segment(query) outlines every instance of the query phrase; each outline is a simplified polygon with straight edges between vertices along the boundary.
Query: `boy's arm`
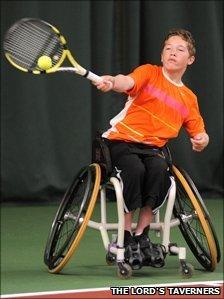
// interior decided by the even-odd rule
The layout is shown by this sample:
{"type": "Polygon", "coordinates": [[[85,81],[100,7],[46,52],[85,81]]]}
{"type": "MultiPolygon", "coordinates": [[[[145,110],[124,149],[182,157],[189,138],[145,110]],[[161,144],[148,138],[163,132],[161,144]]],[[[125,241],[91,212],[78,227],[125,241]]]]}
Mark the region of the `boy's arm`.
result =
{"type": "Polygon", "coordinates": [[[120,93],[125,92],[130,89],[133,88],[134,84],[135,83],[133,78],[132,77],[119,74],[120,75],[113,76],[107,75],[100,77],[104,80],[101,82],[93,82],[94,85],[100,90],[104,92],[109,92],[107,91],[113,90],[120,93]]]}
{"type": "Polygon", "coordinates": [[[190,140],[192,144],[192,149],[197,152],[200,152],[205,149],[209,142],[209,137],[207,133],[206,133],[204,121],[199,110],[198,101],[197,102],[197,98],[194,94],[194,97],[191,103],[189,113],[185,120],[184,124],[183,124],[185,128],[190,136],[190,140]]]}

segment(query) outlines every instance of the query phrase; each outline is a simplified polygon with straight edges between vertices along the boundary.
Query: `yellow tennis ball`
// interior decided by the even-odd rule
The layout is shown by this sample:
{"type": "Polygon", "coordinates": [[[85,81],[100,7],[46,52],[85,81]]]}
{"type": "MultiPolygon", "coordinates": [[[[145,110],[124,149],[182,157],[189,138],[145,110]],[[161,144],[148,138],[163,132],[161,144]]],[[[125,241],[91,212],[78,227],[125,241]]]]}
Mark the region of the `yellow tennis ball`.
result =
{"type": "Polygon", "coordinates": [[[52,59],[48,56],[44,55],[39,58],[37,63],[38,67],[42,69],[42,70],[46,70],[52,67],[52,59]]]}

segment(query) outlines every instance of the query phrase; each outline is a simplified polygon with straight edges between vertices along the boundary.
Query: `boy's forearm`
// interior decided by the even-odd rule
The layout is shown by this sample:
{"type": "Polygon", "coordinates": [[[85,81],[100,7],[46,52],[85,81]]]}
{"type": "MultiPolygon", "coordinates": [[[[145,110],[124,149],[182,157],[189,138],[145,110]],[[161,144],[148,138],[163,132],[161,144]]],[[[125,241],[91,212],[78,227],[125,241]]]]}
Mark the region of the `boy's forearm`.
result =
{"type": "Polygon", "coordinates": [[[126,91],[131,89],[134,85],[134,81],[131,77],[119,74],[113,77],[113,90],[117,92],[126,92],[126,91]]]}
{"type": "Polygon", "coordinates": [[[114,76],[108,75],[101,76],[102,80],[92,82],[97,88],[98,89],[104,92],[109,92],[107,91],[113,90],[121,93],[131,89],[134,85],[134,79],[133,79],[129,76],[127,76],[119,74],[119,75],[114,76]]]}

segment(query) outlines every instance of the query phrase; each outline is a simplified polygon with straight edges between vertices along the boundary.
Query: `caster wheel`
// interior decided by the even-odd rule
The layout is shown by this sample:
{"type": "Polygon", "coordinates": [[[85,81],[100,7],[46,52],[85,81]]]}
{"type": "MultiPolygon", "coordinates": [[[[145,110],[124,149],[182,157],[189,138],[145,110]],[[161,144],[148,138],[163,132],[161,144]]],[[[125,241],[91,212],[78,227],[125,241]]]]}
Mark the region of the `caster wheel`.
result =
{"type": "Polygon", "coordinates": [[[183,278],[188,278],[192,277],[194,271],[194,267],[189,263],[185,263],[183,264],[185,265],[181,264],[180,269],[180,273],[183,278]]]}
{"type": "Polygon", "coordinates": [[[131,277],[132,275],[132,269],[130,265],[125,263],[119,263],[118,265],[117,274],[119,278],[123,279],[127,279],[131,277]]]}
{"type": "Polygon", "coordinates": [[[109,252],[106,254],[106,261],[107,265],[111,266],[114,265],[115,265],[116,261],[116,256],[113,254],[109,252]]]}

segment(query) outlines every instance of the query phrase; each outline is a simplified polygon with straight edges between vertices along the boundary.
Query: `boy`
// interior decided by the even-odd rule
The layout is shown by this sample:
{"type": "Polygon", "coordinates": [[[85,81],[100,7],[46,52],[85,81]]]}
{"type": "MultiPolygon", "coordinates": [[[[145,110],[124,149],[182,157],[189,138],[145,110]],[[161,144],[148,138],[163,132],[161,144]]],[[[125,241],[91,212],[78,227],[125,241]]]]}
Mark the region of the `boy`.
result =
{"type": "Polygon", "coordinates": [[[164,147],[171,138],[177,137],[182,126],[186,129],[191,141],[193,151],[201,152],[208,144],[209,138],[205,130],[204,123],[198,107],[197,98],[195,94],[183,84],[182,78],[188,66],[193,64],[195,57],[195,42],[190,32],[183,29],[171,30],[165,38],[161,55],[162,66],[147,64],[137,67],[130,75],[102,76],[103,81],[93,83],[100,91],[107,92],[112,90],[120,93],[124,92],[129,96],[123,110],[110,121],[111,128],[102,135],[108,142],[111,154],[112,164],[116,168],[122,183],[125,206],[125,235],[124,246],[139,244],[144,255],[149,254],[150,240],[148,236],[149,227],[154,213],[164,202],[169,190],[170,184],[168,165],[166,161],[164,147]],[[131,227],[134,213],[137,208],[140,208],[137,225],[134,236],[131,227]]]}

